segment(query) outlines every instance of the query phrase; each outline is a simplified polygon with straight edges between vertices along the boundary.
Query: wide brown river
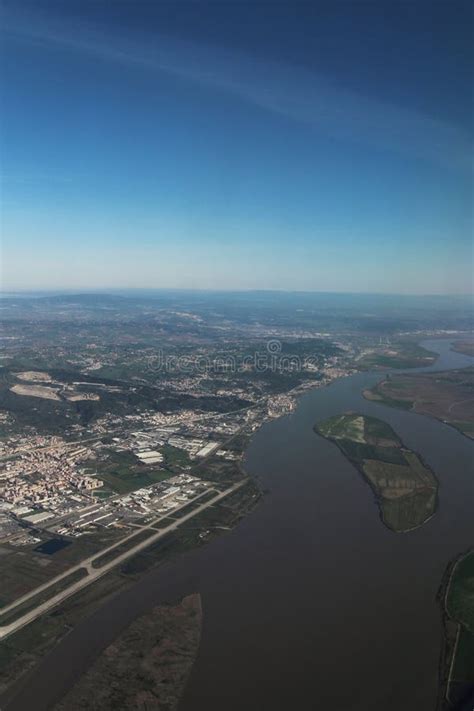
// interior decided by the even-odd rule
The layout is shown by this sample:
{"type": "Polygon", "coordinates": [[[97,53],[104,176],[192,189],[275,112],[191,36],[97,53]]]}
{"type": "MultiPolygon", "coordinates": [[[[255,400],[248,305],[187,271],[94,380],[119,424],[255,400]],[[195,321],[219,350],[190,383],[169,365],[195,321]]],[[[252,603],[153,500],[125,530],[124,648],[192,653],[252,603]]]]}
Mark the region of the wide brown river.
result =
{"type": "MultiPolygon", "coordinates": [[[[381,377],[380,372],[350,376],[304,394],[293,415],[265,424],[254,437],[246,454],[246,468],[268,492],[257,509],[232,532],[152,572],[76,627],[17,687],[14,697],[1,708],[5,711],[47,711],[92,660],[132,619],[160,601],[171,601],[195,590],[202,594],[204,622],[201,648],[179,711],[328,711],[435,711],[438,663],[442,639],[440,610],[435,598],[447,562],[474,543],[474,442],[439,421],[364,400],[360,392],[381,377]],[[439,508],[435,516],[419,530],[398,535],[383,527],[370,489],[334,445],[312,433],[314,422],[349,409],[377,416],[389,422],[410,448],[420,452],[440,480],[439,508]]],[[[451,351],[448,340],[425,343],[441,355],[432,371],[472,365],[473,359],[451,351]]]]}

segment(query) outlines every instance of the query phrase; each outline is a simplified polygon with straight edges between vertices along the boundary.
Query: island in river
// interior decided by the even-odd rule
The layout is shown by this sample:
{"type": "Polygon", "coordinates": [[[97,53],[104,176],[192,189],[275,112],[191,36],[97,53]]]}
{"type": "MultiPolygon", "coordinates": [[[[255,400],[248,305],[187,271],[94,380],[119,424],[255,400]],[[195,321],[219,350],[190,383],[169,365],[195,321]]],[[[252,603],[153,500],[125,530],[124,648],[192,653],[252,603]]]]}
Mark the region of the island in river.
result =
{"type": "Polygon", "coordinates": [[[177,706],[198,650],[202,623],[201,599],[198,593],[184,598],[180,604],[173,606],[159,606],[136,620],[108,647],[104,650],[88,670],[67,693],[60,703],[55,706],[54,711],[112,711],[117,708],[126,711],[141,709],[149,711],[173,711],[177,706]]]}
{"type": "Polygon", "coordinates": [[[414,340],[403,340],[398,342],[393,342],[389,344],[381,344],[364,350],[356,360],[358,367],[363,370],[370,370],[386,368],[393,368],[397,369],[427,367],[434,364],[437,358],[437,354],[435,352],[428,350],[414,340]]]}
{"type": "Polygon", "coordinates": [[[468,437],[474,438],[474,366],[458,370],[430,373],[390,375],[372,388],[364,391],[364,397],[369,400],[378,401],[390,406],[411,410],[420,414],[429,415],[455,427],[468,437]]]}
{"type": "Polygon", "coordinates": [[[315,425],[315,431],[336,444],[343,453],[359,471],[374,491],[380,510],[382,520],[387,527],[396,532],[405,532],[421,526],[434,514],[437,502],[438,482],[432,471],[423,463],[418,455],[407,448],[389,425],[380,419],[356,413],[347,413],[331,417],[315,425]]]}

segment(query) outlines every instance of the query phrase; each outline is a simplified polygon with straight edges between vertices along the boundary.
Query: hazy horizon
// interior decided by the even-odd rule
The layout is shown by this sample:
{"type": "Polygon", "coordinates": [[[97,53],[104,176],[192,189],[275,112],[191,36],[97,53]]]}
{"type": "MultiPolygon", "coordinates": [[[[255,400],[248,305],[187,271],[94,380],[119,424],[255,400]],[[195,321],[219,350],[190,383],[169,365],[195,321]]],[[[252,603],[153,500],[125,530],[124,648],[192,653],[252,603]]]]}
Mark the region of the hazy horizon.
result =
{"type": "Polygon", "coordinates": [[[124,288],[116,287],[97,287],[72,288],[62,287],[50,289],[45,287],[41,289],[27,288],[15,290],[0,289],[0,298],[20,296],[40,297],[55,296],[111,296],[124,297],[138,295],[143,297],[171,293],[181,294],[238,295],[288,295],[340,297],[362,297],[386,299],[399,298],[406,300],[440,299],[446,301],[451,299],[472,302],[474,298],[474,293],[418,293],[351,291],[288,289],[257,288],[225,289],[173,287],[128,287],[124,288]]]}

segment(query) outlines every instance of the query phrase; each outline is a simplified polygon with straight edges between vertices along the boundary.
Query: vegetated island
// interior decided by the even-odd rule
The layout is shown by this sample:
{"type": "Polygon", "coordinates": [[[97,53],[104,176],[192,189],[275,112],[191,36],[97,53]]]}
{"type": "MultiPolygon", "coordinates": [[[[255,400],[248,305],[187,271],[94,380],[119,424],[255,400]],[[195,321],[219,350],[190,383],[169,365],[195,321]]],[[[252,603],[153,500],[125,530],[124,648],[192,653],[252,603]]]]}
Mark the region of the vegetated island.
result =
{"type": "Polygon", "coordinates": [[[474,366],[462,369],[431,373],[390,375],[372,388],[363,392],[365,399],[380,401],[390,406],[409,410],[436,418],[456,428],[470,438],[474,438],[474,366]]]}
{"type": "Polygon", "coordinates": [[[368,482],[375,494],[383,523],[390,529],[396,532],[406,532],[422,525],[435,513],[437,502],[438,482],[432,471],[424,464],[416,453],[406,448],[391,427],[384,421],[357,413],[348,413],[332,417],[314,425],[315,432],[335,443],[368,482]]]}
{"type": "Polygon", "coordinates": [[[461,353],[465,355],[474,356],[474,340],[462,340],[460,341],[455,341],[452,345],[452,349],[453,351],[461,353]]]}
{"type": "Polygon", "coordinates": [[[366,370],[386,368],[391,368],[398,369],[424,367],[434,364],[438,357],[438,354],[425,348],[417,343],[412,341],[400,341],[388,344],[383,344],[364,350],[356,360],[356,364],[361,369],[366,370]]]}
{"type": "Polygon", "coordinates": [[[438,596],[442,606],[445,638],[440,667],[440,690],[438,704],[438,711],[470,711],[474,706],[474,549],[458,558],[447,570],[438,596]]]}
{"type": "Polygon", "coordinates": [[[53,711],[135,711],[140,708],[149,711],[171,711],[177,707],[198,650],[201,632],[202,616],[200,594],[194,594],[184,598],[177,606],[159,606],[136,620],[105,650],[55,707],[53,711]]]}

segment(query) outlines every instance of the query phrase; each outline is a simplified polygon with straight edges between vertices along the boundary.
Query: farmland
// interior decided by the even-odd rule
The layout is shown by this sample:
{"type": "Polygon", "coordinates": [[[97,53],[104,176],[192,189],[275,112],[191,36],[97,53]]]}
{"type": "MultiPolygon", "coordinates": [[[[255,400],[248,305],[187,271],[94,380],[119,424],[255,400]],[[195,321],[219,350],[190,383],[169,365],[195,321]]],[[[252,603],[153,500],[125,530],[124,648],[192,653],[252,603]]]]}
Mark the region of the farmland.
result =
{"type": "Polygon", "coordinates": [[[357,363],[359,368],[364,369],[371,369],[392,368],[397,369],[422,367],[431,365],[436,361],[437,355],[436,353],[429,351],[413,341],[401,341],[387,345],[380,345],[363,352],[357,363]]]}
{"type": "Polygon", "coordinates": [[[315,425],[315,432],[334,442],[370,485],[378,503],[382,520],[387,527],[396,532],[404,532],[419,527],[433,515],[436,509],[438,484],[433,472],[422,462],[417,454],[404,447],[402,442],[389,425],[381,420],[356,413],[347,413],[342,415],[332,417],[315,425]]]}
{"type": "Polygon", "coordinates": [[[474,356],[474,340],[463,340],[461,341],[455,341],[452,346],[452,350],[466,355],[474,356]]]}
{"type": "Polygon", "coordinates": [[[393,407],[411,410],[418,413],[431,416],[453,426],[467,436],[474,439],[474,366],[465,369],[425,374],[409,375],[392,375],[383,380],[370,390],[364,391],[364,398],[371,400],[380,401],[393,407]]]}
{"type": "Polygon", "coordinates": [[[466,707],[459,705],[469,698],[474,697],[474,550],[459,557],[452,567],[446,584],[442,592],[444,607],[445,646],[441,668],[441,708],[447,710],[466,707]]]}

